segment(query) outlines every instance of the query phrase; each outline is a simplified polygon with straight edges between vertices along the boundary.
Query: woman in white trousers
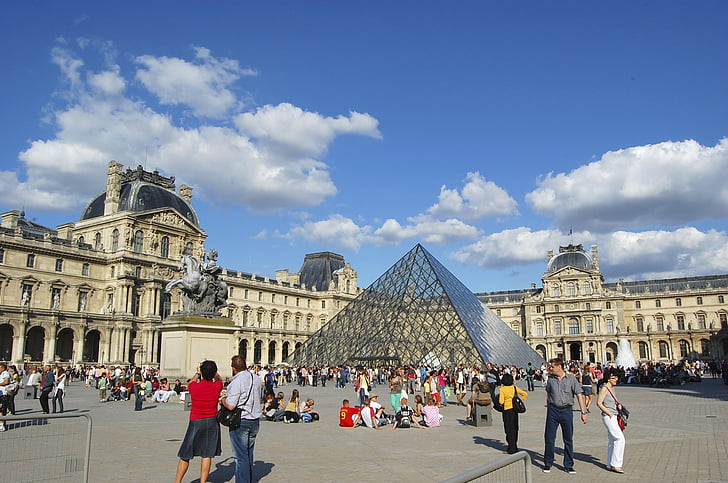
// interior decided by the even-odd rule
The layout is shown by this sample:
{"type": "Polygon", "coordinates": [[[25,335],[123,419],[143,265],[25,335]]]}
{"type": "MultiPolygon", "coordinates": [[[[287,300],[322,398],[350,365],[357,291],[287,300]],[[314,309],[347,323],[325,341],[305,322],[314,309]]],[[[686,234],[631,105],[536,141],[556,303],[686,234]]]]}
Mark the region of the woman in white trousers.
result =
{"type": "Polygon", "coordinates": [[[615,396],[615,387],[618,383],[619,377],[616,371],[608,370],[604,376],[604,382],[597,399],[597,405],[601,411],[602,421],[608,433],[608,470],[617,473],[624,473],[623,466],[623,458],[626,441],[623,432],[620,428],[617,419],[618,410],[622,408],[615,396]]]}

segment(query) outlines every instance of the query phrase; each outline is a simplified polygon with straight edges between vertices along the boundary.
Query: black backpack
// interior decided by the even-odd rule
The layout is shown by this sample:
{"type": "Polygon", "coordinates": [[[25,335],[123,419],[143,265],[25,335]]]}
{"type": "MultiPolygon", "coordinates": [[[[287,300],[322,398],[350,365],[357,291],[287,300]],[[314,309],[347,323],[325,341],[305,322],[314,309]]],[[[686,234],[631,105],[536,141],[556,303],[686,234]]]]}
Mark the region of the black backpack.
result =
{"type": "Polygon", "coordinates": [[[412,411],[408,406],[401,406],[398,415],[398,427],[403,428],[410,428],[412,411]]]}

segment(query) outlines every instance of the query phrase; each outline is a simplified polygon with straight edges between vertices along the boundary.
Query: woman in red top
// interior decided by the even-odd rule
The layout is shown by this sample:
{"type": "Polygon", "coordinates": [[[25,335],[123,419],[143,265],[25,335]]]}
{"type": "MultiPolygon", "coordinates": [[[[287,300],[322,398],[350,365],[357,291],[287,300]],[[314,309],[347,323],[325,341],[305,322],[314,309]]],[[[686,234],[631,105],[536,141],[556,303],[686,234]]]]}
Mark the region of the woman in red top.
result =
{"type": "Polygon", "coordinates": [[[204,361],[199,368],[199,372],[192,377],[188,386],[188,391],[192,401],[189,422],[186,434],[178,453],[179,460],[175,479],[175,483],[180,483],[189,467],[189,460],[196,456],[201,456],[200,483],[206,483],[210,471],[212,457],[221,455],[221,438],[219,425],[216,418],[220,396],[223,386],[215,361],[204,361]]]}

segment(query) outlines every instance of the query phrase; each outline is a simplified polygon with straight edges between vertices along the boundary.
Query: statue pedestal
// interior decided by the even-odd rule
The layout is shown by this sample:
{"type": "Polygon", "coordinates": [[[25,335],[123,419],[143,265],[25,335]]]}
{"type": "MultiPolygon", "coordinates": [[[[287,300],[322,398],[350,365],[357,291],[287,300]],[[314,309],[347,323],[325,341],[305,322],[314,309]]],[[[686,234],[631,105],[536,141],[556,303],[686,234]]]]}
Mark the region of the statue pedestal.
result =
{"type": "Polygon", "coordinates": [[[172,380],[178,378],[184,382],[192,376],[201,362],[205,360],[212,360],[216,362],[220,374],[223,378],[232,376],[232,371],[230,365],[231,357],[238,353],[235,332],[239,330],[232,320],[224,317],[208,318],[197,315],[174,315],[164,320],[161,327],[162,337],[160,365],[160,371],[162,376],[172,380]]]}

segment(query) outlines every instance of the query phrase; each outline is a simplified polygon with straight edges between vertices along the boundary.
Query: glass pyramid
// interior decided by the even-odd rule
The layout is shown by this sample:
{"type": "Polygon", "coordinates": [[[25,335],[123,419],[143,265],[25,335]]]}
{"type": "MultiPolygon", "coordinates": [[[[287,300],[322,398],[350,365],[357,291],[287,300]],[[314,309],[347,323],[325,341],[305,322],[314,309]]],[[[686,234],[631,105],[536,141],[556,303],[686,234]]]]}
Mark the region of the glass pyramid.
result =
{"type": "Polygon", "coordinates": [[[486,306],[432,255],[419,244],[406,254],[295,351],[289,358],[291,363],[297,365],[422,365],[442,367],[460,363],[482,365],[488,362],[525,367],[529,361],[536,366],[543,361],[542,357],[486,306]]]}

